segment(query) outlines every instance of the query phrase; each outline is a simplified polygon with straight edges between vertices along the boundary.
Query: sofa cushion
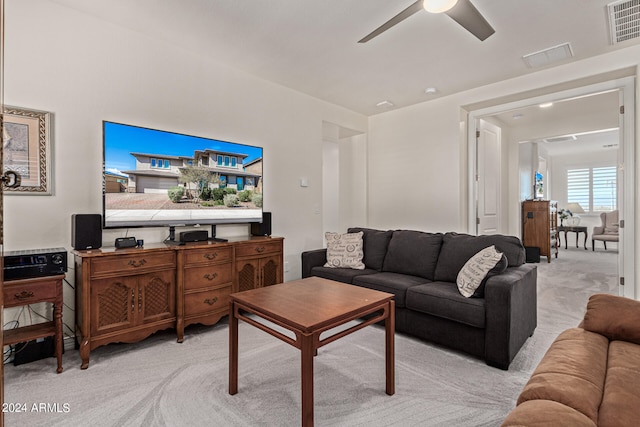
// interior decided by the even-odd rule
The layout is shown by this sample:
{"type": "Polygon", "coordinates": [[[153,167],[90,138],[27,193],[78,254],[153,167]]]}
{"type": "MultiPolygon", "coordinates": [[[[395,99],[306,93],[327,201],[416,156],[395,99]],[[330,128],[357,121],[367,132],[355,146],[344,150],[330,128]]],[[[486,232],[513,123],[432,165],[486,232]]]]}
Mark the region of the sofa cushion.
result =
{"type": "MultiPolygon", "coordinates": [[[[459,292],[465,297],[473,297],[481,284],[486,280],[488,273],[498,265],[505,255],[497,251],[493,245],[480,251],[469,259],[458,273],[456,282],[459,292]]],[[[502,263],[500,267],[508,268],[502,263]]]]}
{"type": "Polygon", "coordinates": [[[416,311],[466,324],[474,327],[485,328],[485,300],[476,298],[466,298],[460,294],[455,283],[449,282],[432,282],[430,283],[410,287],[407,291],[406,300],[406,308],[416,311]]]}
{"type": "Polygon", "coordinates": [[[335,268],[320,266],[311,267],[311,275],[345,283],[351,284],[354,278],[360,275],[364,275],[377,273],[377,270],[369,269],[362,269],[364,270],[345,268],[335,268]]]}
{"type": "Polygon", "coordinates": [[[389,243],[393,234],[393,230],[384,231],[367,228],[350,228],[346,231],[350,233],[356,233],[361,231],[364,233],[363,238],[363,246],[364,256],[363,261],[366,267],[380,271],[382,270],[385,256],[386,255],[389,243]]]}
{"type": "MultiPolygon", "coordinates": [[[[441,249],[442,237],[442,233],[430,233],[417,231],[403,230],[395,230],[389,243],[386,256],[384,260],[383,271],[405,274],[422,277],[433,281],[435,269],[441,249]]],[[[455,275],[451,281],[455,282],[455,275]]]]}
{"type": "Polygon", "coordinates": [[[355,276],[352,284],[394,294],[396,307],[401,308],[406,306],[406,295],[407,289],[427,282],[427,280],[421,277],[389,272],[383,272],[375,274],[355,276]]]}
{"type": "Polygon", "coordinates": [[[611,340],[619,340],[628,341],[636,344],[640,344],[640,301],[618,296],[607,294],[595,294],[590,297],[587,304],[587,308],[582,325],[587,330],[604,335],[611,340]]]}
{"type": "Polygon", "coordinates": [[[524,264],[525,260],[525,251],[520,239],[514,236],[494,235],[473,236],[468,234],[446,233],[442,239],[442,247],[435,271],[434,280],[438,281],[455,282],[458,273],[469,259],[479,251],[489,246],[494,245],[498,251],[504,253],[508,261],[508,266],[518,266],[524,264]]]}
{"type": "Polygon", "coordinates": [[[366,265],[362,262],[363,256],[363,232],[342,234],[330,232],[326,232],[325,236],[327,243],[327,251],[325,267],[342,268],[364,269],[366,265]]]}
{"type": "Polygon", "coordinates": [[[598,426],[617,426],[638,425],[638,408],[640,408],[640,345],[635,344],[624,341],[611,341],[609,347],[607,373],[604,389],[604,393],[598,416],[598,426]]]}
{"type": "Polygon", "coordinates": [[[552,400],[573,408],[590,418],[593,422],[598,423],[598,410],[602,399],[606,374],[609,342],[604,336],[579,328],[571,328],[563,332],[556,338],[535,370],[518,398],[518,405],[531,400],[552,400]]]}
{"type": "Polygon", "coordinates": [[[554,401],[548,400],[531,400],[523,403],[517,406],[505,419],[500,427],[551,426],[592,427],[598,427],[595,422],[580,412],[570,407],[554,401]]]}

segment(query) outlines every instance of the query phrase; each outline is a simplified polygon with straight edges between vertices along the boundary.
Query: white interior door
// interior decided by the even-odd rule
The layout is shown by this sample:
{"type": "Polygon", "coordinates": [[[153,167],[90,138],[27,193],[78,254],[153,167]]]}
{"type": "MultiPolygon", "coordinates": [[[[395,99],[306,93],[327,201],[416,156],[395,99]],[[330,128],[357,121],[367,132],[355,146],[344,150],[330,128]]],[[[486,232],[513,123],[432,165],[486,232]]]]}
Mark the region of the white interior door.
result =
{"type": "Polygon", "coordinates": [[[501,233],[501,227],[501,151],[501,128],[481,119],[478,124],[477,141],[477,186],[478,190],[477,205],[477,234],[481,235],[501,233]]]}

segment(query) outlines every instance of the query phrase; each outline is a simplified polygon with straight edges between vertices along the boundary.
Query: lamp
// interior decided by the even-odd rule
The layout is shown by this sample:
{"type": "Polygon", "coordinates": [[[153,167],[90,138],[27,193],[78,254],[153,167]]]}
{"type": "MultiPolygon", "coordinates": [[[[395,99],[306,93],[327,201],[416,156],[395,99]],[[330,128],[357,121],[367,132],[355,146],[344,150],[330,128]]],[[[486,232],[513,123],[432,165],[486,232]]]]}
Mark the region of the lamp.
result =
{"type": "Polygon", "coordinates": [[[572,203],[568,203],[566,209],[570,211],[572,215],[571,221],[573,226],[575,226],[579,225],[581,219],[579,215],[575,215],[578,213],[585,213],[584,209],[583,209],[579,203],[573,202],[572,203]]]}
{"type": "Polygon", "coordinates": [[[433,13],[440,13],[448,11],[452,8],[457,4],[458,0],[424,0],[423,4],[423,8],[428,12],[433,13]]]}

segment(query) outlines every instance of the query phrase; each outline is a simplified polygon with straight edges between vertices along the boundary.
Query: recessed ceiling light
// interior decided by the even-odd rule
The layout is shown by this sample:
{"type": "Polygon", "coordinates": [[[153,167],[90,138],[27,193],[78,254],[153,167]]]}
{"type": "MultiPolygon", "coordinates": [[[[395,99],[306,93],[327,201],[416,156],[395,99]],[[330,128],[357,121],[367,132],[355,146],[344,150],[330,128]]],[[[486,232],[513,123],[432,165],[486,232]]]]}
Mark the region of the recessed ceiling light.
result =
{"type": "Polygon", "coordinates": [[[377,107],[384,108],[390,108],[394,106],[394,104],[387,100],[385,100],[376,104],[377,107]]]}
{"type": "Polygon", "coordinates": [[[539,107],[542,108],[548,108],[552,106],[553,106],[553,102],[549,102],[540,104],[539,103],[539,107]]]}
{"type": "Polygon", "coordinates": [[[428,94],[433,94],[437,93],[437,89],[434,87],[429,87],[425,89],[425,93],[428,94]]]}

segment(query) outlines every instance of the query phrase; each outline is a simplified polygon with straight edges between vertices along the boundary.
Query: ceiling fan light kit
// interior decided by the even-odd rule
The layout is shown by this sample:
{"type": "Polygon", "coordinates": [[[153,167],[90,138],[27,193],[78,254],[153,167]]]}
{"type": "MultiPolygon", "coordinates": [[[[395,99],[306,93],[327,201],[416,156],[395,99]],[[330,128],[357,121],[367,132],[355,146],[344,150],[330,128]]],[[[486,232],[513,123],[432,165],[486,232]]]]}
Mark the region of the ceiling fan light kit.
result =
{"type": "Polygon", "coordinates": [[[469,0],[418,0],[366,36],[357,42],[360,43],[365,43],[374,38],[418,12],[424,9],[432,13],[444,13],[480,40],[483,41],[496,32],[488,22],[469,0]]]}
{"type": "Polygon", "coordinates": [[[449,10],[457,4],[458,0],[424,0],[423,7],[427,12],[434,13],[440,13],[445,12],[449,10]]]}

